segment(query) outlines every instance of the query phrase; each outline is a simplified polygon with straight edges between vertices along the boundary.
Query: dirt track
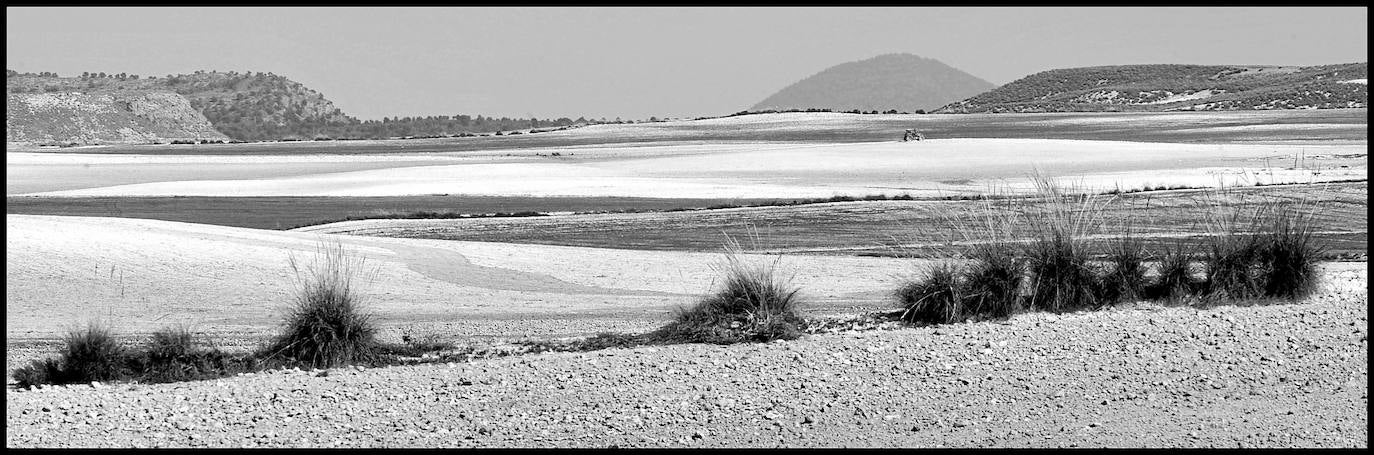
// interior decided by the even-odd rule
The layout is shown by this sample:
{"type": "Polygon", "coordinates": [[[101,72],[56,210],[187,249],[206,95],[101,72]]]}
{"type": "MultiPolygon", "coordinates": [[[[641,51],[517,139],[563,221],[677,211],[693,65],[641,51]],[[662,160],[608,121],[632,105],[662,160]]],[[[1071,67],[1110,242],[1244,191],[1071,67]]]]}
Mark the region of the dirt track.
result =
{"type": "Polygon", "coordinates": [[[1300,304],[1198,310],[1147,306],[1086,314],[1017,316],[1012,321],[809,336],[798,341],[724,347],[693,345],[599,351],[586,354],[545,354],[460,364],[331,371],[325,375],[275,373],[188,384],[84,386],[7,393],[7,447],[247,446],[458,447],[750,446],[1067,447],[1367,447],[1367,266],[1363,263],[1325,264],[1327,283],[1319,295],[1300,304]]]}

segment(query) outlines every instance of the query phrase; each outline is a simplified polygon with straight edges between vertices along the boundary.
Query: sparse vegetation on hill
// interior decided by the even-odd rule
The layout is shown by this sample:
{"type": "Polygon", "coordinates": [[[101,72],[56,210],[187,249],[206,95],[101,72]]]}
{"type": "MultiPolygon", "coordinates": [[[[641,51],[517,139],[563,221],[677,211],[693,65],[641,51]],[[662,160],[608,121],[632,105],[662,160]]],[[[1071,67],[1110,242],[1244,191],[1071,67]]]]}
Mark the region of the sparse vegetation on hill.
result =
{"type": "Polygon", "coordinates": [[[1307,67],[1171,65],[1135,65],[1058,69],[1034,74],[973,97],[941,107],[936,113],[1066,112],[1204,110],[1292,109],[1299,108],[1353,108],[1368,107],[1367,62],[1307,67]]]}
{"type": "Polygon", "coordinates": [[[242,141],[342,139],[372,139],[462,136],[507,131],[547,132],[579,125],[628,122],[619,118],[591,120],[585,118],[529,119],[464,115],[448,115],[387,118],[363,121],[345,114],[321,93],[280,75],[265,72],[205,71],[161,77],[142,77],[122,73],[114,75],[87,72],[78,77],[60,77],[54,73],[22,73],[7,69],[7,94],[59,93],[110,94],[173,92],[184,97],[220,132],[232,139],[242,141]]]}

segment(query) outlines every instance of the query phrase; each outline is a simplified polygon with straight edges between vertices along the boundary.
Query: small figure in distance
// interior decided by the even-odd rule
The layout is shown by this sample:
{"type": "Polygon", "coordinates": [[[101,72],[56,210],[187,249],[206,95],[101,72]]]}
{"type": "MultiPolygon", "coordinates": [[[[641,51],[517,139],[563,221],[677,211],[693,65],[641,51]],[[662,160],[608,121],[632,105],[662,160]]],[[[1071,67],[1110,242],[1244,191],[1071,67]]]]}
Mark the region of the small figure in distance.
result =
{"type": "Polygon", "coordinates": [[[903,142],[912,141],[919,141],[925,138],[923,134],[912,129],[906,129],[904,135],[902,139],[903,142]]]}

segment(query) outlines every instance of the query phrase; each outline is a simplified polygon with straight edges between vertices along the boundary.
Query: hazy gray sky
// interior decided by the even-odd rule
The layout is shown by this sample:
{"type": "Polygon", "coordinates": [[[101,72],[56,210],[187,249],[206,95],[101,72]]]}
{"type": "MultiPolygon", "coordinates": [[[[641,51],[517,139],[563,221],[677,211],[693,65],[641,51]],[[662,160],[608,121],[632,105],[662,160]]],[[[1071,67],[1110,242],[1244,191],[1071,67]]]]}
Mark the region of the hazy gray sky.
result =
{"type": "Polygon", "coordinates": [[[899,51],[934,58],[997,85],[1052,68],[1148,63],[1311,65],[1367,61],[1367,8],[696,8],[121,8],[65,7],[61,8],[6,8],[6,68],[24,72],[52,71],[68,77],[84,71],[160,75],[206,70],[267,71],[288,77],[323,93],[345,112],[364,119],[398,115],[473,114],[519,117],[626,117],[719,115],[744,109],[785,86],[833,65],[899,51]]]}

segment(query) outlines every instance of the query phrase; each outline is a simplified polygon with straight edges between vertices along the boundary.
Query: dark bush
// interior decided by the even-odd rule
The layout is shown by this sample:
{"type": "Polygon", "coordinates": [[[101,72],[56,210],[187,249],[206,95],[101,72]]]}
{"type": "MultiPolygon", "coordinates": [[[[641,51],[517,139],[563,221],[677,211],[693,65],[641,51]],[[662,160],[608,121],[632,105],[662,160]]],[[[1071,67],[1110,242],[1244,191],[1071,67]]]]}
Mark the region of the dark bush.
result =
{"type": "Polygon", "coordinates": [[[1040,204],[1028,204],[1023,217],[1028,223],[1032,238],[1025,248],[1030,286],[1030,308],[1059,313],[1060,312],[1099,307],[1103,303],[1099,298],[1101,288],[1100,273],[1091,263],[1090,246],[1086,239],[1101,228],[1102,210],[1107,202],[1073,188],[1064,188],[1044,176],[1036,175],[1033,180],[1037,188],[1037,196],[1044,201],[1040,204]]]}
{"type": "Polygon", "coordinates": [[[905,284],[897,290],[896,295],[900,307],[904,309],[900,316],[903,321],[939,324],[962,321],[966,313],[964,306],[965,298],[964,285],[961,268],[951,263],[943,262],[934,265],[918,278],[905,284]]]}
{"type": "Polygon", "coordinates": [[[991,242],[975,246],[970,255],[974,262],[965,271],[965,299],[966,317],[977,319],[999,319],[1009,317],[1021,309],[1020,283],[1024,274],[1022,265],[1016,255],[1016,245],[1005,242],[991,242]]]}
{"type": "Polygon", "coordinates": [[[1267,270],[1265,236],[1259,232],[1267,226],[1265,222],[1272,214],[1268,205],[1261,205],[1249,209],[1241,208],[1227,209],[1220,200],[1220,196],[1213,196],[1208,202],[1214,209],[1208,211],[1209,217],[1206,224],[1209,235],[1204,239],[1202,250],[1205,267],[1206,297],[1211,300],[1256,298],[1263,295],[1267,270]]]}
{"type": "Polygon", "coordinates": [[[1268,274],[1264,281],[1264,295],[1268,297],[1295,299],[1306,297],[1315,287],[1317,279],[1316,263],[1326,250],[1316,242],[1314,235],[1315,226],[1313,213],[1295,205],[1285,205],[1276,209],[1271,217],[1271,226],[1264,240],[1268,274]]]}
{"type": "Polygon", "coordinates": [[[156,330],[142,351],[134,353],[131,357],[131,366],[140,380],[153,383],[173,382],[217,378],[260,369],[259,361],[250,355],[235,355],[226,353],[212,346],[198,346],[195,335],[184,326],[156,330]]]}
{"type": "Polygon", "coordinates": [[[267,357],[293,360],[318,368],[327,368],[352,362],[368,360],[374,355],[376,329],[371,315],[363,310],[362,296],[356,288],[353,280],[361,278],[364,261],[348,254],[340,243],[321,246],[314,263],[302,269],[292,257],[291,266],[298,276],[298,286],[293,304],[289,311],[284,330],[267,349],[267,357]]]}
{"type": "Polygon", "coordinates": [[[65,338],[65,350],[62,355],[61,364],[61,374],[54,383],[74,383],[96,381],[115,381],[129,378],[130,372],[127,364],[129,358],[128,351],[117,342],[109,329],[91,322],[84,330],[76,330],[68,333],[65,338]]]}
{"type": "Polygon", "coordinates": [[[18,387],[29,387],[42,384],[50,384],[63,382],[65,378],[60,363],[57,359],[49,358],[41,360],[31,360],[29,364],[16,369],[12,376],[15,380],[18,387]]]}
{"type": "Polygon", "coordinates": [[[1146,297],[1151,299],[1168,301],[1178,303],[1183,301],[1205,288],[1205,282],[1197,279],[1193,270],[1193,259],[1189,253],[1188,247],[1180,241],[1172,246],[1166,247],[1157,255],[1156,274],[1154,280],[1146,284],[1146,297]]]}
{"type": "Polygon", "coordinates": [[[804,321],[797,313],[799,289],[790,283],[790,277],[783,278],[777,269],[778,260],[764,264],[748,262],[741,256],[741,250],[736,243],[727,246],[724,270],[725,280],[722,287],[690,308],[680,311],[676,320],[648,336],[649,340],[658,343],[672,343],[676,342],[724,344],[752,341],[768,341],[776,339],[795,339],[802,334],[800,327],[804,321]]]}
{"type": "Polygon", "coordinates": [[[1099,298],[1101,284],[1098,271],[1090,263],[1090,256],[1077,242],[1061,237],[1051,237],[1047,239],[1039,239],[1028,246],[1026,252],[1031,291],[1030,305],[1036,309],[1058,313],[1096,307],[1102,303],[1099,298]]]}
{"type": "Polygon", "coordinates": [[[1147,268],[1145,263],[1151,259],[1145,249],[1143,240],[1128,232],[1109,241],[1105,259],[1107,263],[1101,281],[1100,299],[1111,304],[1135,300],[1143,297],[1145,293],[1147,268]]]}

